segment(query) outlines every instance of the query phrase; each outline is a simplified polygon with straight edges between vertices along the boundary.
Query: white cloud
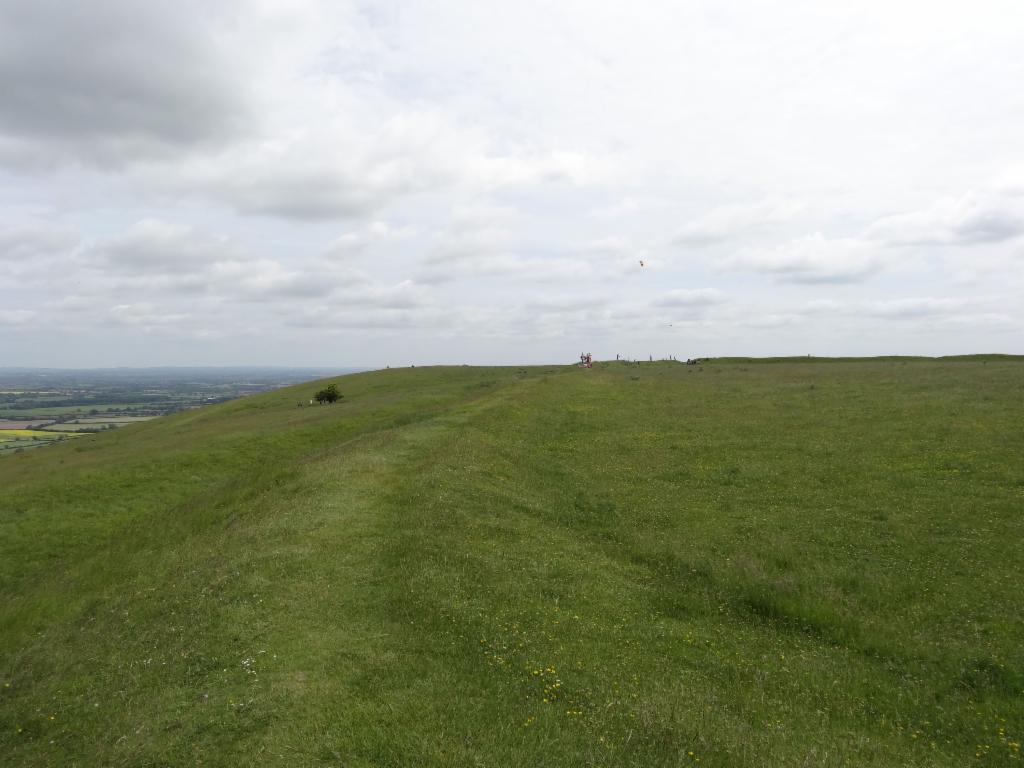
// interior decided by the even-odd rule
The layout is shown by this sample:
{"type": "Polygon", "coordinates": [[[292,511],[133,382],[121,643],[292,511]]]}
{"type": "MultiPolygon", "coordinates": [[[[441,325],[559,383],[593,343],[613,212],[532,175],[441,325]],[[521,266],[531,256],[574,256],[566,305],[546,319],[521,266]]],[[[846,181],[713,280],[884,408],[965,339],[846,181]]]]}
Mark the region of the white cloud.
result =
{"type": "Polygon", "coordinates": [[[282,125],[280,135],[243,143],[214,157],[198,156],[183,165],[155,168],[150,175],[152,185],[180,194],[195,194],[215,200],[242,214],[267,215],[303,221],[360,219],[372,215],[401,197],[442,187],[457,180],[458,167],[451,163],[455,130],[444,125],[445,118],[431,112],[379,116],[354,103],[355,112],[336,115],[312,125],[282,125]]]}
{"type": "Polygon", "coordinates": [[[970,313],[946,317],[942,319],[942,325],[951,328],[961,328],[971,330],[990,330],[1006,332],[1020,332],[1024,326],[1020,317],[1015,317],[1006,313],[988,312],[986,313],[970,313]]]}
{"type": "Polygon", "coordinates": [[[517,210],[505,207],[484,205],[470,207],[456,211],[449,226],[436,236],[427,253],[418,279],[431,283],[441,283],[470,278],[501,277],[530,282],[559,282],[590,279],[593,268],[587,260],[576,255],[547,254],[539,255],[536,247],[521,233],[526,228],[525,221],[517,210]]]}
{"type": "Polygon", "coordinates": [[[613,173],[613,165],[610,161],[584,153],[561,150],[555,150],[539,155],[519,152],[514,154],[498,155],[481,154],[471,159],[467,167],[467,180],[478,184],[486,189],[534,185],[540,183],[564,183],[572,185],[583,185],[602,180],[613,173]]]}
{"type": "Polygon", "coordinates": [[[263,258],[245,262],[239,261],[223,261],[212,264],[202,277],[207,290],[245,301],[261,301],[275,299],[293,299],[298,300],[328,296],[335,288],[335,283],[325,275],[313,269],[293,269],[273,259],[263,258]]]}
{"type": "Polygon", "coordinates": [[[36,311],[19,309],[17,310],[0,310],[0,326],[25,326],[32,322],[37,315],[36,311]]]}
{"type": "Polygon", "coordinates": [[[867,230],[866,237],[892,245],[950,245],[961,246],[1000,242],[1024,235],[1024,198],[969,192],[959,197],[940,199],[924,210],[884,217],[873,223],[867,230]]]}
{"type": "Polygon", "coordinates": [[[314,328],[336,333],[343,333],[355,330],[381,333],[414,331],[427,327],[444,330],[452,323],[452,311],[428,306],[373,304],[365,301],[349,306],[332,303],[282,308],[278,313],[287,325],[299,328],[314,328]]]}
{"type": "MultiPolygon", "coordinates": [[[[1014,322],[1006,299],[991,296],[985,297],[917,296],[870,300],[845,301],[825,300],[812,301],[789,312],[772,315],[767,317],[785,318],[787,322],[819,322],[831,316],[866,321],[880,321],[888,325],[895,323],[924,323],[933,327],[936,323],[954,326],[976,326],[1002,327],[1014,322]]],[[[1021,327],[1021,321],[1017,320],[1017,327],[1021,327]]]]}
{"type": "Polygon", "coordinates": [[[389,361],[397,349],[425,360],[566,359],[598,339],[612,351],[645,356],[684,342],[709,353],[829,352],[1013,346],[1016,296],[1024,291],[1022,163],[1024,6],[1003,0],[981,0],[971,5],[866,0],[855,7],[795,0],[784,5],[652,1],[630,5],[567,2],[370,4],[354,0],[235,0],[165,4],[102,0],[86,5],[0,0],[0,284],[4,285],[4,357],[55,365],[88,345],[74,334],[116,334],[124,362],[189,362],[196,338],[223,362],[316,360],[389,361]]]}
{"type": "Polygon", "coordinates": [[[970,304],[966,299],[925,297],[923,298],[905,298],[880,301],[866,302],[857,309],[858,313],[885,318],[915,318],[954,314],[960,312],[970,304]]]}
{"type": "Polygon", "coordinates": [[[111,307],[109,311],[109,316],[112,322],[125,325],[138,327],[148,331],[159,327],[179,325],[190,316],[186,313],[178,313],[162,312],[154,305],[150,303],[136,303],[134,304],[122,304],[111,307]]]}
{"type": "Polygon", "coordinates": [[[153,219],[145,219],[135,223],[124,232],[105,239],[89,250],[87,260],[101,268],[125,274],[176,274],[192,271],[217,262],[246,258],[245,250],[227,237],[198,233],[191,227],[153,219]]]}
{"type": "Polygon", "coordinates": [[[359,229],[345,233],[334,240],[328,247],[325,254],[329,259],[348,260],[363,254],[372,248],[403,241],[411,237],[413,233],[405,228],[395,228],[384,221],[376,220],[359,229]]]}
{"type": "Polygon", "coordinates": [[[772,225],[791,220],[805,207],[801,203],[792,201],[775,201],[767,200],[752,204],[723,206],[712,210],[687,224],[674,236],[673,241],[676,245],[691,246],[707,245],[735,238],[741,235],[764,230],[772,225]]]}
{"type": "Polygon", "coordinates": [[[548,313],[563,313],[585,311],[592,311],[604,308],[608,303],[608,299],[603,296],[564,294],[560,295],[552,295],[530,299],[524,303],[525,311],[532,311],[548,313]]]}
{"type": "Polygon", "coordinates": [[[38,225],[17,227],[0,232],[0,261],[24,261],[36,259],[44,259],[60,253],[65,253],[73,249],[77,243],[77,237],[60,228],[51,228],[38,225]]]}
{"type": "Polygon", "coordinates": [[[758,314],[748,316],[741,321],[742,325],[752,328],[761,329],[771,329],[789,326],[807,321],[805,317],[799,314],[789,313],[780,313],[758,314]]]}
{"type": "Polygon", "coordinates": [[[654,305],[660,307],[682,308],[705,307],[725,303],[729,298],[720,291],[712,288],[703,288],[701,289],[675,289],[667,292],[655,301],[654,305]]]}
{"type": "Polygon", "coordinates": [[[245,81],[231,77],[231,63],[217,42],[218,13],[205,3],[142,4],[126,0],[97,0],[86,6],[43,0],[26,3],[7,1],[0,3],[0,90],[4,95],[0,118],[0,164],[22,169],[80,163],[116,167],[145,159],[164,158],[181,149],[220,144],[246,131],[254,116],[247,107],[245,81]]]}
{"type": "Polygon", "coordinates": [[[783,281],[808,284],[829,283],[849,283],[861,281],[873,275],[882,268],[883,262],[877,250],[872,244],[849,238],[830,240],[819,233],[792,240],[780,246],[769,249],[744,249],[732,256],[719,259],[718,266],[723,269],[759,272],[769,274],[783,281]]]}

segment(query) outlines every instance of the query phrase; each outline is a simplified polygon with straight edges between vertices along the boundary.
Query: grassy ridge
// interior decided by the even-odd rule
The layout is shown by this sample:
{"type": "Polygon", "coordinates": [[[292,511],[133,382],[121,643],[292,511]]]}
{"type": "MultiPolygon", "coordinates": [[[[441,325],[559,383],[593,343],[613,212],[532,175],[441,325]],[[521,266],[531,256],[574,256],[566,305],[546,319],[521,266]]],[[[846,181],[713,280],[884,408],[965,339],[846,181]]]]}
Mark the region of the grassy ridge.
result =
{"type": "Polygon", "coordinates": [[[801,356],[753,358],[749,357],[730,357],[710,358],[704,361],[710,364],[740,364],[816,363],[862,363],[873,364],[883,362],[929,362],[933,363],[960,362],[986,363],[991,362],[1024,362],[1024,356],[1003,354],[972,354],[937,357],[917,356],[882,356],[869,358],[859,357],[837,357],[801,356]]]}
{"type": "Polygon", "coordinates": [[[316,384],[276,392],[0,459],[0,751],[11,765],[876,765],[1016,765],[1024,729],[1024,622],[1018,608],[1022,584],[1024,367],[1018,362],[818,365],[606,365],[593,369],[414,369],[344,377],[342,406],[296,408],[316,384]]]}

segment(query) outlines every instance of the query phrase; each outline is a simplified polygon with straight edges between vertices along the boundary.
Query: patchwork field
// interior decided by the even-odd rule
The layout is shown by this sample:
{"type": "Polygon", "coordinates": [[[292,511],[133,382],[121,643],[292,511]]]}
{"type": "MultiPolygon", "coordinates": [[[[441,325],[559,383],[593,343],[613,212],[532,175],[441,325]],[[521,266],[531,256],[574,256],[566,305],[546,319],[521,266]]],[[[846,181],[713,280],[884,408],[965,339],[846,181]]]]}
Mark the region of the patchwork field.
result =
{"type": "Polygon", "coordinates": [[[75,434],[56,434],[51,431],[27,429],[1,429],[0,434],[0,455],[7,453],[54,444],[68,438],[79,436],[75,434]]]}
{"type": "Polygon", "coordinates": [[[0,419],[0,431],[24,429],[33,429],[47,424],[47,421],[43,420],[15,421],[0,419]]]}
{"type": "MultiPolygon", "coordinates": [[[[323,375],[329,371],[312,371],[300,369],[218,368],[99,369],[93,370],[27,369],[0,369],[0,431],[11,429],[39,428],[51,433],[88,433],[113,429],[165,415],[225,401],[323,375]]],[[[51,445],[56,438],[52,434],[46,439],[25,440],[15,447],[20,450],[51,445]]],[[[6,449],[13,450],[8,439],[6,449]]]]}
{"type": "Polygon", "coordinates": [[[0,431],[0,440],[12,440],[22,438],[31,438],[35,437],[48,438],[53,437],[46,432],[41,430],[25,429],[6,429],[0,431]]]}
{"type": "Polygon", "coordinates": [[[83,425],[76,421],[71,422],[57,423],[48,425],[41,430],[43,431],[52,433],[57,432],[77,433],[83,431],[83,425]]]}
{"type": "Polygon", "coordinates": [[[1024,360],[980,358],[966,361],[903,360],[597,364],[593,370],[565,367],[395,369],[336,378],[344,398],[338,405],[296,407],[326,382],[313,382],[0,458],[0,752],[4,765],[411,766],[1019,766],[1024,726],[1024,459],[1024,360]]]}
{"type": "MultiPolygon", "coordinates": [[[[69,416],[85,415],[90,410],[97,407],[105,411],[110,411],[116,413],[135,406],[130,404],[112,403],[90,403],[83,405],[39,406],[12,408],[0,408],[0,416],[9,419],[23,418],[27,411],[32,418],[41,419],[69,416]]],[[[34,400],[34,402],[44,402],[46,401],[34,400]]]]}
{"type": "Polygon", "coordinates": [[[131,423],[149,420],[156,417],[150,416],[140,416],[118,415],[110,417],[93,417],[79,418],[75,420],[76,423],[85,425],[92,424],[104,424],[109,423],[120,424],[131,423]]]}

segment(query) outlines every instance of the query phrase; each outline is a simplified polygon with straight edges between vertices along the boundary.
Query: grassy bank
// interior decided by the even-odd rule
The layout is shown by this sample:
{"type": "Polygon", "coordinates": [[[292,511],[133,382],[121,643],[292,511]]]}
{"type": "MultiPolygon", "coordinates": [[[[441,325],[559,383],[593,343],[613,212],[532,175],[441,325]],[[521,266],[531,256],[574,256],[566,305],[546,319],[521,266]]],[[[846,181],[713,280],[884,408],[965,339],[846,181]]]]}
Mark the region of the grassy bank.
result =
{"type": "Polygon", "coordinates": [[[575,368],[423,368],[352,375],[340,380],[343,404],[299,408],[320,385],[293,387],[0,459],[0,751],[5,765],[668,766],[1017,765],[1024,732],[1024,560],[1019,553],[1024,527],[1024,363],[1015,360],[807,362],[803,359],[762,365],[598,364],[591,372],[575,368]]]}

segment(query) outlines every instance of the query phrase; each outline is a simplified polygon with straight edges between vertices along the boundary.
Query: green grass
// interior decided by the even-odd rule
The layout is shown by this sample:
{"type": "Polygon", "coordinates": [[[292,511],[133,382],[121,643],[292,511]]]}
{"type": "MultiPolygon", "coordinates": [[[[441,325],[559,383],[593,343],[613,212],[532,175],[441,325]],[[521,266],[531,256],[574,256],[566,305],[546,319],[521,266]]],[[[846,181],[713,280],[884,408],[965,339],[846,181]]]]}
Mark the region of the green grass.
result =
{"type": "Polygon", "coordinates": [[[298,408],[320,382],[137,424],[0,460],[0,750],[4,765],[559,766],[915,766],[1016,765],[1024,729],[1024,556],[1024,364],[1016,360],[682,365],[667,363],[572,368],[419,368],[345,376],[340,405],[298,408]]]}
{"type": "Polygon", "coordinates": [[[992,354],[966,355],[948,356],[936,358],[920,356],[883,356],[872,358],[850,357],[833,357],[801,356],[754,358],[746,357],[732,357],[710,358],[704,361],[709,364],[720,363],[730,364],[743,363],[773,364],[784,363],[864,363],[869,361],[873,363],[886,362],[914,363],[961,362],[983,363],[994,362],[1024,362],[1024,356],[1018,355],[992,354]]]}

